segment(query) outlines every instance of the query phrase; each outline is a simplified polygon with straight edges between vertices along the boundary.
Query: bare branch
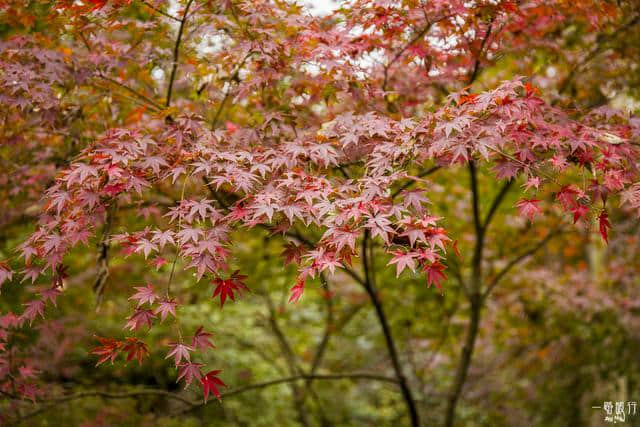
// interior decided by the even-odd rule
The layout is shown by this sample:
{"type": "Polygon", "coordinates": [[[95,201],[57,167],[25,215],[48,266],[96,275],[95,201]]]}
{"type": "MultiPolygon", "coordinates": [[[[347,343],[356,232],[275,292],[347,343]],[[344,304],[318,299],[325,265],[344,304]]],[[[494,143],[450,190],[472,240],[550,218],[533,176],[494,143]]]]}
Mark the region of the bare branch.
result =
{"type": "Polygon", "coordinates": [[[165,107],[170,107],[174,83],[178,66],[178,63],[180,46],[185,25],[187,20],[189,9],[194,0],[189,0],[185,7],[182,18],[180,21],[180,24],[176,41],[174,46],[173,53],[172,69],[169,81],[166,98],[165,107]]]}
{"type": "Polygon", "coordinates": [[[616,38],[619,34],[623,33],[640,22],[640,15],[637,15],[610,34],[600,34],[597,38],[592,48],[584,58],[572,67],[567,76],[562,82],[559,87],[558,92],[561,93],[565,92],[569,87],[581,69],[601,53],[608,42],[616,38]]]}
{"type": "Polygon", "coordinates": [[[473,69],[468,82],[468,85],[471,85],[476,79],[478,75],[480,68],[480,62],[484,54],[485,47],[488,40],[491,34],[495,17],[496,16],[491,16],[488,28],[481,42],[480,48],[476,56],[473,69]]]}
{"type": "Polygon", "coordinates": [[[547,236],[535,245],[513,259],[493,278],[482,295],[482,299],[486,299],[491,292],[504,276],[508,274],[510,270],[529,257],[533,255],[547,244],[553,237],[557,236],[563,232],[562,226],[548,233],[547,236]]]}
{"type": "Polygon", "coordinates": [[[510,180],[505,183],[496,197],[493,201],[489,211],[481,227],[486,230],[491,221],[493,216],[502,202],[504,198],[515,181],[516,180],[510,180]]]}
{"type": "Polygon", "coordinates": [[[366,228],[362,242],[361,256],[363,261],[363,267],[365,278],[363,286],[370,298],[375,310],[376,315],[381,326],[386,345],[399,386],[408,409],[412,427],[420,427],[418,411],[412,393],[402,369],[396,347],[387,318],[381,303],[376,289],[372,282],[370,268],[368,261],[367,249],[370,236],[369,230],[366,228]]]}
{"type": "Polygon", "coordinates": [[[181,19],[174,16],[158,8],[152,4],[145,0],[141,0],[141,3],[158,13],[166,17],[181,23],[181,19]]]}
{"type": "MultiPolygon", "coordinates": [[[[404,184],[390,196],[392,200],[396,198],[403,191],[407,189],[416,183],[416,181],[415,180],[411,180],[404,184]]],[[[423,171],[419,174],[417,176],[418,178],[422,178],[426,176],[430,175],[440,169],[441,167],[437,165],[423,171]]]]}
{"type": "Polygon", "coordinates": [[[162,111],[163,107],[151,99],[128,86],[116,80],[102,74],[99,74],[98,77],[115,85],[125,90],[133,95],[143,101],[151,107],[158,111],[162,111]]]}

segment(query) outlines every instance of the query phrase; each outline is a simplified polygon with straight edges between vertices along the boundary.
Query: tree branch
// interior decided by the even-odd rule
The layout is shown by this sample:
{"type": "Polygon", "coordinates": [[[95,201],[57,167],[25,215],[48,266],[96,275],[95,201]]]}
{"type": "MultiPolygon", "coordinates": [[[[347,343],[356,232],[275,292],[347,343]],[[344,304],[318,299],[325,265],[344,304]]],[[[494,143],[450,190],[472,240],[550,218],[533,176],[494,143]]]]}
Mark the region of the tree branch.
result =
{"type": "MultiPolygon", "coordinates": [[[[287,365],[290,375],[294,376],[299,375],[304,375],[302,368],[298,365],[296,356],[286,336],[280,327],[277,320],[275,307],[271,298],[267,290],[263,288],[263,296],[267,304],[269,315],[269,323],[287,363],[287,365]]],[[[298,414],[298,418],[300,423],[305,426],[310,427],[311,423],[307,415],[304,405],[304,394],[294,381],[290,383],[294,408],[298,414]]]]}
{"type": "Polygon", "coordinates": [[[179,401],[191,407],[197,406],[199,404],[176,394],[163,390],[147,389],[143,390],[128,392],[116,392],[94,391],[80,392],[69,395],[43,400],[43,402],[47,402],[51,404],[38,408],[9,422],[8,425],[18,425],[27,420],[57,406],[57,404],[70,401],[93,397],[98,397],[106,399],[130,399],[145,396],[160,396],[179,401]]]}
{"type": "Polygon", "coordinates": [[[116,80],[102,74],[99,74],[98,77],[113,84],[114,84],[130,93],[158,111],[162,111],[163,107],[151,99],[128,86],[116,80]]]}
{"type": "Polygon", "coordinates": [[[482,295],[482,299],[486,299],[491,292],[504,276],[508,274],[510,270],[529,257],[533,255],[542,248],[554,237],[562,233],[563,231],[562,227],[558,227],[547,234],[547,236],[531,248],[514,258],[493,278],[482,295]]]}
{"type": "MultiPolygon", "coordinates": [[[[342,374],[310,375],[302,374],[263,382],[259,383],[251,384],[228,391],[221,394],[221,399],[241,394],[248,391],[257,390],[277,385],[289,383],[298,381],[311,379],[315,381],[318,380],[368,380],[398,384],[395,378],[375,374],[365,373],[352,373],[350,374],[342,374]]],[[[196,403],[192,402],[194,405],[173,415],[175,416],[184,414],[193,411],[199,407],[207,405],[214,401],[196,403]]]]}
{"type": "Polygon", "coordinates": [[[401,366],[396,347],[387,318],[377,294],[377,291],[371,281],[371,277],[367,257],[367,245],[370,238],[369,230],[365,230],[362,242],[361,256],[363,261],[363,267],[365,278],[363,285],[371,300],[373,305],[379,322],[381,326],[388,352],[390,357],[397,381],[401,389],[402,395],[408,408],[410,420],[413,427],[420,427],[419,417],[416,405],[401,366]]]}
{"type": "MultiPolygon", "coordinates": [[[[17,419],[11,421],[8,425],[17,425],[28,419],[55,407],[59,403],[93,397],[99,397],[107,399],[130,399],[145,396],[160,396],[179,401],[189,407],[174,415],[179,415],[190,412],[213,402],[192,401],[179,395],[165,390],[147,389],[128,392],[116,392],[94,391],[80,392],[69,395],[43,400],[42,401],[52,404],[37,409],[31,412],[21,416],[17,419]]],[[[311,379],[327,381],[336,380],[369,380],[397,384],[397,380],[391,377],[370,373],[337,373],[339,374],[313,375],[309,375],[303,374],[242,386],[226,392],[221,393],[221,399],[241,394],[245,392],[265,388],[276,385],[311,379]]]]}
{"type": "Polygon", "coordinates": [[[107,209],[105,216],[105,223],[103,229],[101,240],[98,244],[97,274],[94,282],[93,289],[96,296],[96,311],[99,307],[103,296],[105,284],[109,274],[108,261],[108,255],[110,247],[109,238],[110,240],[110,234],[117,208],[117,201],[114,201],[107,209]]]}
{"type": "Polygon", "coordinates": [[[477,173],[474,161],[470,160],[468,165],[470,177],[470,185],[472,196],[472,207],[475,232],[475,243],[469,289],[467,294],[470,304],[470,320],[460,360],[456,370],[456,375],[447,402],[444,425],[446,427],[452,427],[454,423],[456,408],[468,375],[476,339],[478,333],[482,303],[480,295],[480,288],[482,281],[482,260],[484,245],[485,229],[481,222],[479,208],[479,193],[477,183],[477,173]]]}
{"type": "Polygon", "coordinates": [[[152,4],[145,0],[141,0],[141,3],[158,13],[166,17],[181,23],[181,19],[174,16],[158,8],[152,4]]]}
{"type": "Polygon", "coordinates": [[[452,16],[453,15],[446,15],[432,21],[427,20],[425,27],[421,30],[405,45],[397,52],[391,60],[384,68],[384,79],[382,87],[383,91],[386,91],[388,83],[388,73],[391,67],[397,62],[407,49],[419,40],[423,38],[428,32],[434,24],[444,20],[452,16]]]}
{"type": "Polygon", "coordinates": [[[606,35],[600,34],[597,38],[594,44],[595,44],[585,57],[571,68],[570,72],[560,85],[558,92],[561,93],[565,92],[569,87],[580,70],[602,52],[606,43],[614,39],[619,34],[634,26],[640,22],[640,15],[637,15],[628,22],[617,29],[613,33],[606,35]]]}
{"type": "Polygon", "coordinates": [[[493,201],[485,220],[482,225],[482,229],[486,230],[491,221],[493,216],[504,199],[504,198],[515,181],[516,180],[511,179],[505,183],[496,197],[493,201]]]}
{"type": "Polygon", "coordinates": [[[189,0],[185,7],[182,19],[180,19],[180,24],[176,41],[174,47],[173,52],[173,56],[172,69],[169,81],[166,98],[165,108],[170,106],[174,83],[178,67],[179,51],[183,33],[186,22],[188,16],[188,12],[193,0],[189,0]]]}
{"type": "Polygon", "coordinates": [[[484,53],[485,46],[491,34],[495,17],[493,15],[490,19],[489,25],[487,31],[482,39],[480,48],[476,56],[473,69],[469,79],[468,85],[471,85],[476,79],[478,75],[480,68],[480,62],[484,53]]]}
{"type": "MultiPolygon", "coordinates": [[[[394,199],[405,190],[407,189],[416,183],[416,181],[415,180],[411,180],[402,185],[399,189],[392,193],[391,197],[392,201],[394,199]]],[[[417,178],[422,178],[426,176],[430,175],[440,169],[442,167],[437,165],[422,171],[419,175],[418,173],[417,178]]]]}
{"type": "Polygon", "coordinates": [[[230,95],[231,91],[231,82],[238,80],[240,71],[250,56],[254,54],[254,52],[250,50],[244,57],[235,70],[232,74],[228,81],[229,85],[221,102],[220,103],[212,121],[212,128],[215,128],[225,105],[230,95]]]}

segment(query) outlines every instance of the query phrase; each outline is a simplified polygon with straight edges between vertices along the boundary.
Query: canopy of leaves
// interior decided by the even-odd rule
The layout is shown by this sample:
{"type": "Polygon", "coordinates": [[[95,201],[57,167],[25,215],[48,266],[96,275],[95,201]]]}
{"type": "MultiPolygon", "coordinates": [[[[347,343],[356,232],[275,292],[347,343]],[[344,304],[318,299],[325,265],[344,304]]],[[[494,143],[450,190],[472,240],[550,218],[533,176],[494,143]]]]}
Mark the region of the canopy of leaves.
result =
{"type": "Polygon", "coordinates": [[[131,425],[420,425],[535,426],[602,425],[604,414],[591,408],[607,401],[637,401],[640,249],[640,6],[637,1],[563,0],[346,0],[325,13],[292,1],[198,0],[0,1],[0,424],[131,425]]]}

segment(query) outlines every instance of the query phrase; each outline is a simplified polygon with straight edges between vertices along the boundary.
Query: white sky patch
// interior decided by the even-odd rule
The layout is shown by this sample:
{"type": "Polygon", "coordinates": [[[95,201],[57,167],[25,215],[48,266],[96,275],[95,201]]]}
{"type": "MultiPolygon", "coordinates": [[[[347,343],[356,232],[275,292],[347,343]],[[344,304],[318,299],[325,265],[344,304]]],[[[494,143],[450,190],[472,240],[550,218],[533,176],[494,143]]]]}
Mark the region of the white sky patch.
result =
{"type": "Polygon", "coordinates": [[[156,79],[156,82],[161,82],[164,80],[165,74],[164,70],[163,69],[158,67],[154,67],[151,73],[152,76],[155,81],[156,79]]]}
{"type": "Polygon", "coordinates": [[[216,53],[228,48],[231,43],[231,39],[225,34],[221,32],[217,34],[207,34],[203,35],[201,41],[197,44],[196,48],[197,54],[201,57],[216,53]]]}
{"type": "Polygon", "coordinates": [[[339,1],[333,0],[305,0],[301,3],[308,8],[309,12],[313,15],[317,16],[328,15],[332,12],[339,7],[339,1]]]}

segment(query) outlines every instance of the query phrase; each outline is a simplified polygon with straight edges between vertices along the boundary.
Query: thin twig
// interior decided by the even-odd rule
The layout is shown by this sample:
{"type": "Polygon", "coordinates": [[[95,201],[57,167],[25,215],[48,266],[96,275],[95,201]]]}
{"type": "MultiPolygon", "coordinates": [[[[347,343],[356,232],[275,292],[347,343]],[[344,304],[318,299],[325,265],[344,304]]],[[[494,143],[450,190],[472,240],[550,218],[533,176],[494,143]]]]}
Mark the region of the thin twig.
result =
{"type": "Polygon", "coordinates": [[[151,99],[128,86],[114,79],[99,73],[98,77],[113,84],[114,84],[132,94],[138,98],[144,101],[152,107],[158,111],[162,111],[163,107],[151,99]]]}
{"type": "Polygon", "coordinates": [[[370,237],[369,229],[365,229],[364,235],[362,241],[361,255],[365,277],[363,285],[374,307],[376,315],[380,324],[394,372],[396,378],[401,390],[403,398],[407,406],[412,427],[419,427],[420,424],[418,411],[410,388],[403,372],[393,336],[385,313],[379,298],[377,291],[372,282],[371,273],[368,258],[368,244],[370,237]]]}
{"type": "Polygon", "coordinates": [[[565,92],[583,67],[595,58],[602,52],[605,45],[619,34],[634,26],[640,22],[640,15],[637,15],[628,22],[617,29],[612,33],[608,35],[600,35],[598,36],[594,45],[587,55],[580,61],[572,67],[569,73],[559,86],[558,92],[561,93],[565,92]]]}
{"type": "Polygon", "coordinates": [[[560,227],[546,234],[548,235],[535,245],[513,259],[499,272],[496,275],[491,281],[482,295],[482,299],[486,299],[494,288],[495,288],[502,278],[508,274],[510,270],[529,257],[533,255],[542,248],[554,237],[562,233],[564,228],[560,227]]]}
{"type": "MultiPolygon", "coordinates": [[[[391,200],[395,199],[398,195],[416,183],[416,179],[412,180],[411,180],[404,184],[397,190],[391,195],[391,200]]],[[[441,167],[436,165],[432,167],[421,172],[421,173],[417,175],[417,178],[422,178],[426,176],[430,175],[440,169],[441,167]]]]}
{"type": "Polygon", "coordinates": [[[489,211],[482,225],[482,229],[486,229],[490,223],[493,217],[499,206],[502,202],[504,198],[515,181],[515,180],[511,179],[505,183],[498,194],[495,198],[492,203],[489,211]]]}
{"type": "Polygon", "coordinates": [[[174,16],[158,8],[145,0],[141,0],[141,3],[158,13],[166,17],[181,23],[181,19],[174,16]]]}
{"type": "Polygon", "coordinates": [[[468,85],[470,85],[474,82],[478,75],[480,67],[480,62],[484,54],[485,46],[491,34],[495,18],[494,14],[490,19],[488,28],[481,42],[480,48],[476,56],[473,69],[469,79],[468,85]]]}
{"type": "Polygon", "coordinates": [[[229,97],[231,93],[231,88],[232,82],[237,81],[239,77],[239,73],[249,57],[255,52],[251,51],[245,55],[228,80],[228,86],[223,98],[219,105],[217,110],[212,121],[212,126],[214,129],[217,125],[218,120],[229,97]]]}
{"type": "Polygon", "coordinates": [[[178,65],[179,54],[180,46],[185,25],[187,20],[189,9],[194,0],[189,0],[185,7],[185,8],[180,24],[176,41],[174,47],[173,52],[173,56],[172,69],[169,81],[166,98],[165,107],[170,107],[174,83],[177,71],[178,65]]]}

